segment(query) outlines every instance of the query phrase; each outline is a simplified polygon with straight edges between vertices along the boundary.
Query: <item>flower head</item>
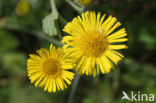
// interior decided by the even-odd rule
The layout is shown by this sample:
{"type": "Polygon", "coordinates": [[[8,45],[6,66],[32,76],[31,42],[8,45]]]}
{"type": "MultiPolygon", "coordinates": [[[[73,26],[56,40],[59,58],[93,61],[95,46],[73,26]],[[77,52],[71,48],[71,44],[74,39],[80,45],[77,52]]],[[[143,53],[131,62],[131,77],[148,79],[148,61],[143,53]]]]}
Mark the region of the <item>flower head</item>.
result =
{"type": "Polygon", "coordinates": [[[63,55],[63,51],[62,48],[60,48],[56,50],[54,46],[52,44],[50,47],[50,52],[46,49],[42,49],[35,51],[38,53],[36,54],[30,54],[30,58],[28,59],[27,66],[29,79],[30,79],[32,83],[34,83],[36,87],[44,87],[44,90],[50,92],[56,92],[56,90],[65,90],[63,89],[67,88],[67,84],[70,85],[72,80],[74,77],[74,73],[66,70],[69,69],[73,69],[73,63],[71,62],[72,60],[63,55]]]}
{"type": "Polygon", "coordinates": [[[78,0],[79,3],[85,5],[92,3],[91,2],[91,0],[78,0]]]}
{"type": "Polygon", "coordinates": [[[20,0],[17,5],[16,10],[16,11],[18,15],[22,15],[27,14],[30,10],[30,4],[25,0],[20,0]]]}
{"type": "Polygon", "coordinates": [[[80,74],[92,75],[94,76],[98,75],[100,71],[104,74],[110,72],[111,68],[114,68],[113,63],[117,64],[124,56],[120,53],[115,50],[124,49],[128,48],[127,47],[126,45],[120,44],[118,43],[123,42],[124,42],[128,40],[128,39],[124,37],[127,35],[125,29],[123,28],[117,31],[116,29],[122,24],[114,17],[110,16],[105,20],[104,21],[105,15],[105,14],[101,17],[100,11],[96,16],[96,13],[87,11],[88,12],[83,13],[81,18],[80,16],[79,16],[73,19],[73,21],[68,23],[63,30],[68,33],[70,34],[70,36],[66,36],[63,38],[63,42],[67,44],[64,46],[65,50],[66,53],[76,57],[78,65],[76,69],[80,74]]]}

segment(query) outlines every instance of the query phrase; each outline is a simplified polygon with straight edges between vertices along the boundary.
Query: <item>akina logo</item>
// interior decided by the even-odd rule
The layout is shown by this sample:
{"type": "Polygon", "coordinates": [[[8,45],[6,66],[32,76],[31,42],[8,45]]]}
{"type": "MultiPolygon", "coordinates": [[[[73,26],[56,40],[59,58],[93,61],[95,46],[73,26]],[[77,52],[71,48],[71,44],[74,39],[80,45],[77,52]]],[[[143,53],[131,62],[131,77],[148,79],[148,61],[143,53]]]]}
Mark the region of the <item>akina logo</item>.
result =
{"type": "Polygon", "coordinates": [[[145,101],[143,102],[148,101],[146,102],[150,101],[154,101],[155,99],[155,98],[154,94],[144,94],[140,92],[134,93],[132,90],[130,95],[129,95],[124,91],[122,92],[123,96],[121,99],[121,101],[125,99],[125,100],[132,101],[145,101]]]}

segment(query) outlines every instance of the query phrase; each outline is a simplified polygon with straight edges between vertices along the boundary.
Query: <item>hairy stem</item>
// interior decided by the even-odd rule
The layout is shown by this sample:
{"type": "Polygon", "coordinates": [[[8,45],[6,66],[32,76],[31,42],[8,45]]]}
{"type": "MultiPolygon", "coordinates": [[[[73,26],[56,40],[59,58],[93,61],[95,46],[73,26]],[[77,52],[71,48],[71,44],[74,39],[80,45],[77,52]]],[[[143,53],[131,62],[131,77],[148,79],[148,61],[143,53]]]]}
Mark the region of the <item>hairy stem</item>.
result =
{"type": "Polygon", "coordinates": [[[55,3],[55,0],[50,0],[51,4],[52,11],[57,11],[55,3]]]}
{"type": "Polygon", "coordinates": [[[68,99],[67,103],[73,103],[73,99],[77,88],[80,77],[80,75],[76,73],[74,81],[72,85],[72,86],[68,99]]]}
{"type": "Polygon", "coordinates": [[[80,15],[84,10],[83,6],[82,8],[77,6],[78,5],[75,5],[72,1],[68,0],[65,1],[72,6],[75,10],[79,12],[80,15]]]}

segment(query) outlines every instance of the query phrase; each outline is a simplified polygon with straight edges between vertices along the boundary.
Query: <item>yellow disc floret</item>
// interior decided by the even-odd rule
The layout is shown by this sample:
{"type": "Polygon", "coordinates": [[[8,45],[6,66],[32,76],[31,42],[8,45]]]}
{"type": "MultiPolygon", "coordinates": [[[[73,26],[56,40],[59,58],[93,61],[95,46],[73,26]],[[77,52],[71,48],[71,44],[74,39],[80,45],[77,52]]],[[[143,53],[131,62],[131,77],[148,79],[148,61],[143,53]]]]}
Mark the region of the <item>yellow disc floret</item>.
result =
{"type": "Polygon", "coordinates": [[[43,63],[43,72],[44,70],[45,74],[50,75],[58,74],[56,73],[60,70],[58,69],[61,69],[61,65],[59,64],[60,63],[55,60],[51,59],[48,60],[43,63]]]}
{"type": "Polygon", "coordinates": [[[80,37],[79,44],[81,50],[84,54],[85,55],[89,57],[97,57],[101,55],[106,49],[108,45],[108,42],[104,35],[105,34],[103,34],[99,31],[90,31],[80,37]],[[101,46],[102,45],[104,46],[101,46]]]}

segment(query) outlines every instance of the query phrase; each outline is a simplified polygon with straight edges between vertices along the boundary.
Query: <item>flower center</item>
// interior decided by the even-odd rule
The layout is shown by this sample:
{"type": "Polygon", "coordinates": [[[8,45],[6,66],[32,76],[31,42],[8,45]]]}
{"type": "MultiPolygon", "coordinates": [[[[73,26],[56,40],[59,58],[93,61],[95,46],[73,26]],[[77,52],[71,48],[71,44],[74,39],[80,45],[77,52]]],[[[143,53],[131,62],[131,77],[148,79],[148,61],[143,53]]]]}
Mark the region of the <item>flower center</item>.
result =
{"type": "Polygon", "coordinates": [[[50,59],[46,61],[45,62],[43,65],[43,70],[46,74],[51,75],[56,74],[58,72],[59,68],[59,63],[56,61],[52,59],[50,59]]]}
{"type": "Polygon", "coordinates": [[[81,50],[84,54],[85,55],[89,57],[99,57],[102,53],[103,55],[103,53],[106,49],[108,45],[108,42],[103,33],[99,31],[92,31],[88,32],[84,35],[81,36],[79,42],[81,43],[79,43],[81,50]]]}

